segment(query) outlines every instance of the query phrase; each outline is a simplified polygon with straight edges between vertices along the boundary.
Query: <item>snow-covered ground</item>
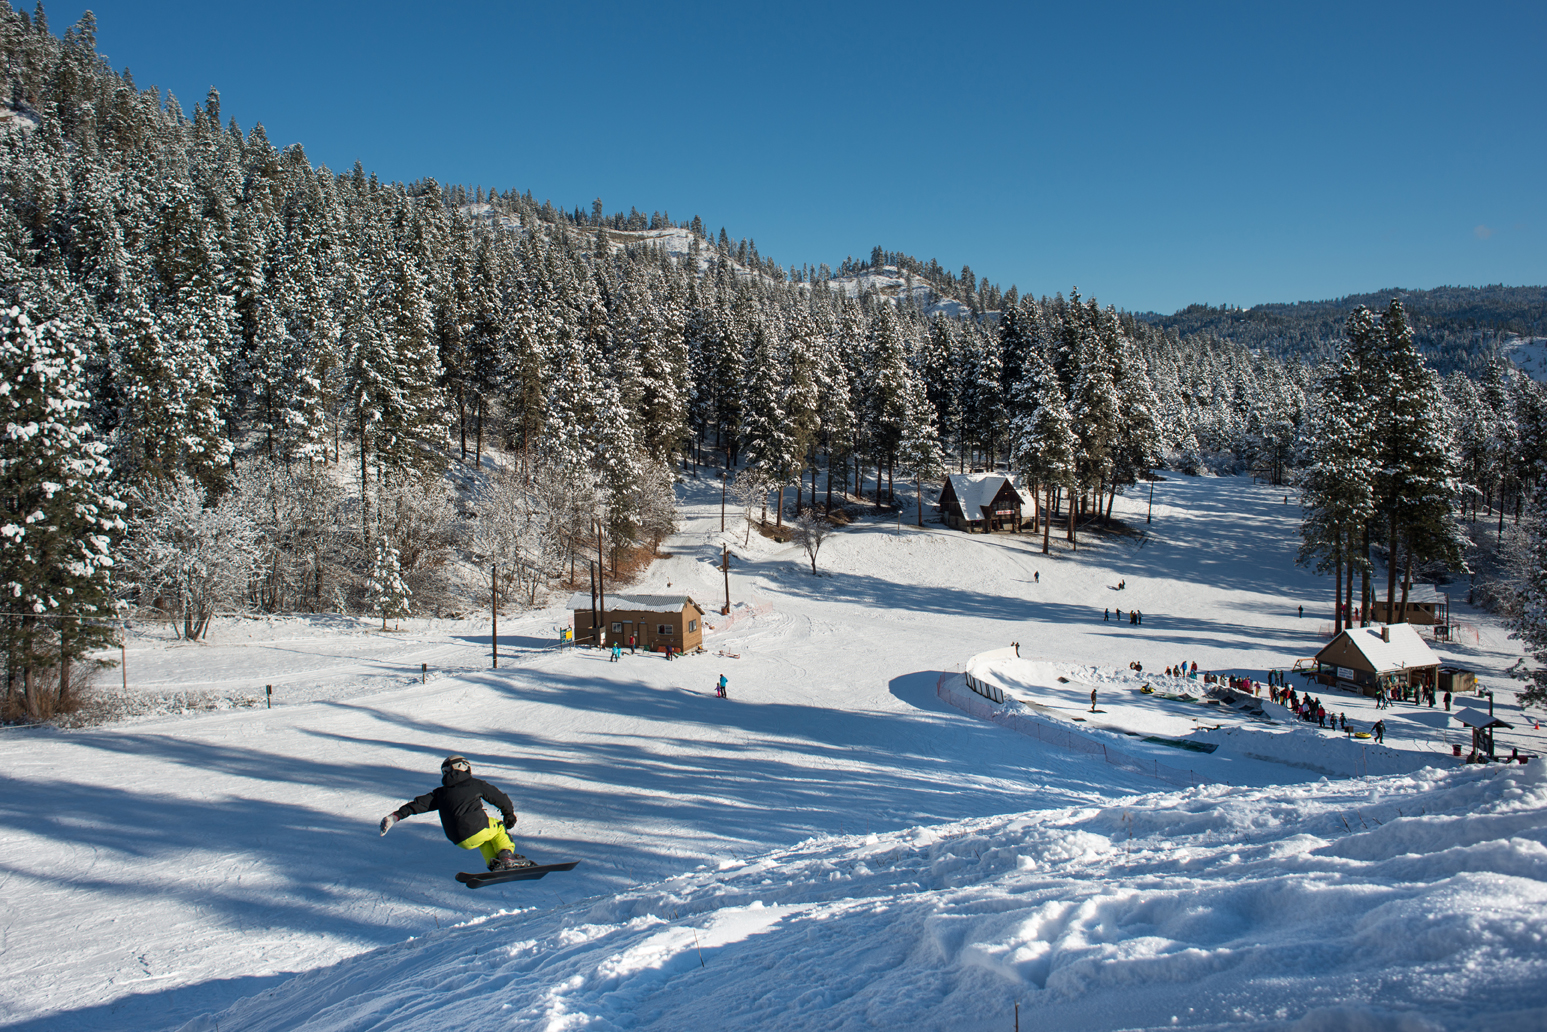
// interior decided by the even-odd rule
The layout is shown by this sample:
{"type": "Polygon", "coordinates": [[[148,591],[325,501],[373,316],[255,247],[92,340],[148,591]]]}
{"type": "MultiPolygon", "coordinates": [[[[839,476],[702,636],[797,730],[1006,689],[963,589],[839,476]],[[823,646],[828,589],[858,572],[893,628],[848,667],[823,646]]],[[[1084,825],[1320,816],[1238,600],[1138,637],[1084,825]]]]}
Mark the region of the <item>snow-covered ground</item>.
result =
{"type": "Polygon", "coordinates": [[[1504,347],[1504,353],[1506,358],[1533,379],[1540,381],[1547,380],[1547,338],[1539,337],[1517,337],[1511,339],[1504,347]]]}
{"type": "MultiPolygon", "coordinates": [[[[1330,607],[1326,582],[1292,566],[1297,508],[1280,493],[1236,478],[1160,482],[1150,525],[1142,496],[1117,503],[1142,536],[1089,539],[1042,556],[1039,538],[981,537],[900,522],[861,522],[826,542],[815,578],[800,552],[720,524],[718,491],[699,480],[684,488],[685,525],[634,591],[687,591],[710,611],[706,653],[677,660],[554,649],[561,610],[500,619],[501,667],[489,670],[489,622],[406,620],[399,634],[341,619],[225,621],[195,645],[144,626],[126,649],[129,691],[151,699],[228,708],[146,716],[90,731],[0,731],[0,1025],[22,1029],[1011,1028],[1017,1004],[1027,1027],[1542,1028],[1547,820],[1539,763],[1338,780],[1223,741],[1209,754],[1141,741],[1247,729],[1346,746],[1340,736],[1237,716],[1198,733],[1185,703],[1138,696],[1127,663],[1141,661],[1145,680],[1174,662],[1257,676],[1315,651],[1330,607]],[[377,836],[380,815],[434,784],[440,757],[458,751],[517,801],[519,847],[539,860],[580,859],[574,872],[469,892],[450,877],[475,865],[424,816],[377,836]],[[968,715],[943,698],[969,658],[1019,641],[1025,665],[1013,705],[1200,775],[1208,784],[1188,790],[968,715]],[[722,617],[721,543],[732,547],[732,617],[722,617]],[[1144,611],[1142,626],[1101,618],[1116,606],[1144,611]],[[1079,712],[1096,682],[1103,714],[1079,712]],[[720,672],[731,680],[728,701],[711,695],[720,672]]],[[[1484,614],[1466,615],[1476,634],[1441,655],[1476,669],[1518,731],[1500,735],[1504,748],[1541,752],[1542,738],[1511,703],[1504,671],[1519,650],[1484,614]]],[[[1442,735],[1426,710],[1397,708],[1388,745],[1442,735]]]]}

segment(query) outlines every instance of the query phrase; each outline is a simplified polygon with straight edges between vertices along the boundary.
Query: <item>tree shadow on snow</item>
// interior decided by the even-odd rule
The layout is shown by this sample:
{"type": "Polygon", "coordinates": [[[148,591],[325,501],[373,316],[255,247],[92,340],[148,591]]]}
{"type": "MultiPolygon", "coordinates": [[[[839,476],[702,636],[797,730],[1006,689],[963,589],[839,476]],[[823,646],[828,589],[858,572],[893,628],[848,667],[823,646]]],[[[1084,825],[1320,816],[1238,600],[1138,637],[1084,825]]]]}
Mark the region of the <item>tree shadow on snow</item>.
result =
{"type": "MultiPolygon", "coordinates": [[[[369,949],[423,931],[429,916],[491,913],[501,908],[571,902],[681,872],[710,841],[739,856],[825,834],[881,831],[993,814],[1088,803],[1097,795],[1164,790],[1165,786],[1103,767],[959,713],[934,697],[938,672],[914,672],[889,682],[897,708],[880,712],[811,707],[732,694],[730,699],[634,682],[599,683],[581,674],[525,670],[467,678],[503,696],[507,727],[470,728],[403,712],[349,704],[361,731],[301,730],[322,741],[392,749],[391,764],[337,760],[360,749],[323,748],[281,755],[250,744],[200,741],[131,731],[81,733],[76,746],[139,758],[156,757],[185,770],[189,784],[211,771],[254,785],[212,798],[171,797],[151,785],[38,782],[0,796],[0,821],[101,859],[81,867],[5,871],[38,887],[65,886],[126,908],[169,898],[214,925],[327,934],[369,949]],[[351,793],[381,800],[380,812],[434,786],[449,742],[470,757],[477,772],[510,793],[522,817],[515,831],[518,848],[538,859],[581,859],[574,873],[470,893],[449,877],[478,859],[447,844],[434,815],[424,815],[379,839],[375,813],[343,812],[351,793]],[[202,854],[187,881],[146,879],[136,860],[156,861],[172,872],[177,858],[202,854]],[[626,713],[633,727],[587,734],[587,714],[626,713]],[[551,724],[553,706],[574,716],[563,741],[524,729],[551,724]],[[565,829],[574,819],[591,822],[613,833],[609,842],[565,829]],[[404,765],[403,748],[423,759],[404,765]],[[210,849],[230,852],[211,864],[210,849]]],[[[48,1028],[171,1027],[272,984],[272,979],[210,980],[71,1012],[51,1012],[48,1028]]]]}

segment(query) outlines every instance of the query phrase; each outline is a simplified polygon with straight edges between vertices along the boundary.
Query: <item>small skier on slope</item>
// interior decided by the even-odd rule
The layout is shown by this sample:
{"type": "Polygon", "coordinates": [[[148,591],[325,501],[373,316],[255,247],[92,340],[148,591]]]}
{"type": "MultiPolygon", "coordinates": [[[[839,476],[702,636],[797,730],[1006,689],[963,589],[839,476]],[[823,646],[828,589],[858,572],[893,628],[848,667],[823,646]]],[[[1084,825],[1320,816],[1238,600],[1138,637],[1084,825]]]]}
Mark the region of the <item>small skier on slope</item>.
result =
{"type": "Polygon", "coordinates": [[[479,849],[486,860],[489,871],[508,870],[534,866],[534,862],[515,852],[507,831],[517,820],[510,798],[496,787],[472,776],[469,762],[459,754],[445,758],[441,765],[442,785],[429,793],[416,797],[382,818],[379,832],[384,836],[400,819],[436,810],[448,839],[464,849],[479,849]],[[483,810],[483,800],[487,800],[500,808],[503,822],[497,822],[483,810]]]}

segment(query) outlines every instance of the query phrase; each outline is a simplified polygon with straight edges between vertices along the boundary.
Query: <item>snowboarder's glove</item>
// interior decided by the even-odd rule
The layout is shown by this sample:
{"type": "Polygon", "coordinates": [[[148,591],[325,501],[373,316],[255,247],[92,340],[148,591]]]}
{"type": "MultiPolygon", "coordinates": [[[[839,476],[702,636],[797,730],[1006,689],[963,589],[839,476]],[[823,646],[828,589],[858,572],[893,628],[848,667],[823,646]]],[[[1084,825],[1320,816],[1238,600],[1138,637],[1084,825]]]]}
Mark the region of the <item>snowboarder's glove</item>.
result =
{"type": "Polygon", "coordinates": [[[381,819],[380,826],[380,835],[384,836],[399,819],[394,811],[381,819]]]}
{"type": "Polygon", "coordinates": [[[513,827],[517,820],[516,814],[515,816],[514,812],[502,815],[502,824],[508,829],[513,827]]]}

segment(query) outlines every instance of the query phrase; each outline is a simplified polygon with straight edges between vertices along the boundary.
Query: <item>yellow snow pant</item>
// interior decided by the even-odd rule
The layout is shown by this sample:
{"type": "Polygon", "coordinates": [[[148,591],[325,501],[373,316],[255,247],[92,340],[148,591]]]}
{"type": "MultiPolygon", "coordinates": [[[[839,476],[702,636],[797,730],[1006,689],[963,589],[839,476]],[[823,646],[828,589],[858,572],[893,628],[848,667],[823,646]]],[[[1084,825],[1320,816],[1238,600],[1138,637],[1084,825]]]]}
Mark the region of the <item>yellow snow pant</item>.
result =
{"type": "Polygon", "coordinates": [[[503,824],[489,817],[489,827],[457,843],[459,847],[466,849],[479,849],[487,862],[493,860],[498,853],[505,850],[515,850],[503,824]]]}

